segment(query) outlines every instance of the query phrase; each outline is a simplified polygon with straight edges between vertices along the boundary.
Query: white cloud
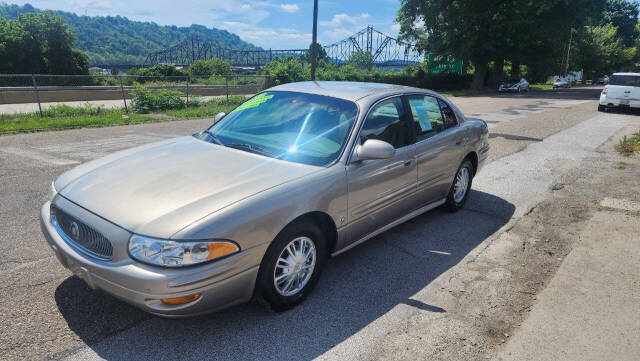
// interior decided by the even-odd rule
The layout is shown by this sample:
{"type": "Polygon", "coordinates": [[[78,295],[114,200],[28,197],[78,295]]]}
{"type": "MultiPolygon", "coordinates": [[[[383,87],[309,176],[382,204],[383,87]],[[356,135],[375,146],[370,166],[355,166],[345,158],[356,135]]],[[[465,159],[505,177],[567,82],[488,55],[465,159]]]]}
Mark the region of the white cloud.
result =
{"type": "Polygon", "coordinates": [[[357,25],[361,23],[361,21],[367,19],[370,15],[366,13],[363,13],[358,16],[351,16],[347,14],[344,13],[340,14],[335,14],[330,21],[321,21],[319,22],[321,26],[330,27],[345,27],[349,26],[349,27],[357,25]]]}
{"type": "Polygon", "coordinates": [[[300,8],[298,5],[294,4],[282,4],[279,6],[281,10],[282,10],[289,13],[294,13],[300,10],[300,8]]]}
{"type": "Polygon", "coordinates": [[[353,16],[343,13],[333,15],[332,19],[328,21],[321,21],[319,22],[322,27],[327,28],[323,32],[323,40],[332,42],[341,40],[363,29],[368,25],[366,21],[369,17],[369,13],[362,13],[359,15],[353,16]]]}
{"type": "Polygon", "coordinates": [[[295,29],[289,28],[278,28],[262,27],[258,25],[239,22],[224,21],[222,28],[236,34],[242,39],[260,46],[266,49],[270,48],[275,49],[307,48],[311,40],[311,33],[303,33],[295,29]]]}

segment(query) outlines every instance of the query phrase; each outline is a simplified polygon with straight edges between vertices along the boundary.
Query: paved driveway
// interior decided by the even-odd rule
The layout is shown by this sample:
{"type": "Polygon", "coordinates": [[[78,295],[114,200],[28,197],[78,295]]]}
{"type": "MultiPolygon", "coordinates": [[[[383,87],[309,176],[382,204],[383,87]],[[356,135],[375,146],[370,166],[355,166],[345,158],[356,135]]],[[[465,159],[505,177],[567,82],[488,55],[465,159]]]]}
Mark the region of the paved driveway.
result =
{"type": "MultiPolygon", "coordinates": [[[[627,115],[596,113],[597,89],[562,93],[460,98],[454,100],[467,115],[486,119],[491,127],[492,160],[474,181],[474,189],[464,210],[454,214],[436,210],[409,221],[330,261],[313,295],[299,307],[281,314],[272,314],[251,303],[215,314],[187,320],[166,320],[150,316],[101,292],[91,290],[80,280],[61,267],[45,244],[39,229],[38,210],[46,199],[51,179],[74,165],[117,150],[165,138],[191,134],[204,128],[210,121],[202,120],[4,136],[0,137],[0,251],[4,255],[0,267],[0,358],[13,359],[65,358],[76,359],[244,359],[301,360],[315,358],[370,359],[379,354],[376,344],[393,342],[395,332],[423,316],[443,320],[437,327],[444,335],[465,326],[448,316],[451,312],[435,301],[443,292],[442,285],[531,209],[551,196],[552,186],[560,173],[570,171],[586,158],[597,156],[596,148],[628,123],[627,115]]],[[[433,341],[415,339],[414,347],[433,341]]]]}

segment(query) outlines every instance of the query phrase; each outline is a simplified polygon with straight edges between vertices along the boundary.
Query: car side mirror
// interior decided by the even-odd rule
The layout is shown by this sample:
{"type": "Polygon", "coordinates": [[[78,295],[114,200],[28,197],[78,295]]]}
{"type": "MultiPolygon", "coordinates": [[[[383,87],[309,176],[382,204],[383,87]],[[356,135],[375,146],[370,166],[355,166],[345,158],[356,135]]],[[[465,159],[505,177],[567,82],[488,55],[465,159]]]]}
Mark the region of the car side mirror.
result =
{"type": "Polygon", "coordinates": [[[213,122],[214,124],[218,122],[220,120],[225,116],[226,116],[226,113],[222,112],[220,112],[216,114],[214,118],[214,122],[213,122]]]}
{"type": "Polygon", "coordinates": [[[366,160],[377,159],[388,159],[394,156],[396,151],[394,147],[390,144],[386,142],[380,140],[372,139],[368,139],[362,145],[358,145],[355,151],[355,157],[354,162],[366,160]]]}

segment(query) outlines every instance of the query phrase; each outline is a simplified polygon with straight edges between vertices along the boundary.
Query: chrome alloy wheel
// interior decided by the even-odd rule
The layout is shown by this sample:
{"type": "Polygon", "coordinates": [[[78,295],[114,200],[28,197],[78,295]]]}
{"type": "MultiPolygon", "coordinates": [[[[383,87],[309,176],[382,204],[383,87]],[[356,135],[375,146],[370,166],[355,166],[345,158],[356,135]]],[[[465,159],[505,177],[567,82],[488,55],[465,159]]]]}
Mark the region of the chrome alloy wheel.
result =
{"type": "Polygon", "coordinates": [[[458,203],[462,202],[468,190],[469,180],[470,175],[468,167],[462,167],[458,172],[455,182],[454,189],[454,202],[458,203]]]}
{"type": "Polygon", "coordinates": [[[274,271],[274,284],[277,292],[283,296],[291,296],[296,294],[304,288],[310,279],[316,266],[316,251],[314,243],[309,237],[297,237],[286,246],[278,257],[274,271]]]}

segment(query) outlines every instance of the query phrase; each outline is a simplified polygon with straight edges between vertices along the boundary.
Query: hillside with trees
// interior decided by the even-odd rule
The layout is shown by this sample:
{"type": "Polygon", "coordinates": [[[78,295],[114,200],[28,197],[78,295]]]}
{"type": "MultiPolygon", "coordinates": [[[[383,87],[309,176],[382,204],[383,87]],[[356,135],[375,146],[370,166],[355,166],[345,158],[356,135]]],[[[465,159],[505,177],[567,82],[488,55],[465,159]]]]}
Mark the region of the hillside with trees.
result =
{"type": "MultiPolygon", "coordinates": [[[[73,13],[61,11],[52,11],[65,21],[75,36],[75,42],[74,47],[83,51],[88,55],[90,64],[141,64],[149,52],[160,50],[176,44],[191,35],[196,35],[227,48],[236,49],[259,49],[258,47],[243,41],[236,35],[223,30],[196,25],[192,25],[188,27],[162,26],[152,22],[145,22],[133,21],[121,16],[80,16],[73,13]]],[[[0,17],[10,20],[17,19],[19,14],[42,13],[42,11],[28,4],[23,6],[0,3],[0,17]]]]}
{"type": "Polygon", "coordinates": [[[73,48],[74,36],[62,18],[52,12],[48,11],[40,13],[22,14],[16,20],[7,20],[0,17],[0,73],[24,74],[28,73],[57,74],[88,74],[88,58],[82,51],[73,48]]]}

